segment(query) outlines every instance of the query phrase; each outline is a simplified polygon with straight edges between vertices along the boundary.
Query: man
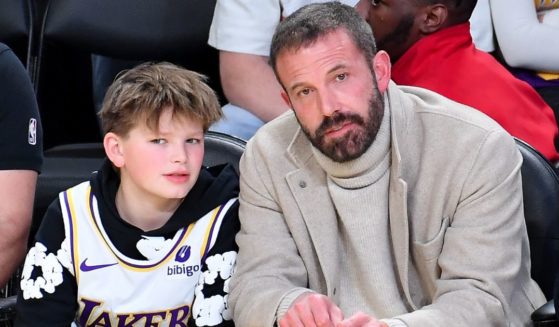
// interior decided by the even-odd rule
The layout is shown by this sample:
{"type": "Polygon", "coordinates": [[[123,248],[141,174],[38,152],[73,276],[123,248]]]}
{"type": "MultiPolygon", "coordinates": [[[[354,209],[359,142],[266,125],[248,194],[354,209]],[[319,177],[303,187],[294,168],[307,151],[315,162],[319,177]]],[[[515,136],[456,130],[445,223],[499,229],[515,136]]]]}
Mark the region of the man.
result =
{"type": "Polygon", "coordinates": [[[33,204],[38,173],[42,164],[42,132],[38,108],[31,82],[22,64],[9,47],[0,42],[0,149],[2,153],[0,160],[0,197],[2,201],[0,205],[0,279],[0,287],[3,287],[23,260],[27,247],[28,236],[32,218],[33,204]]]}
{"type": "Polygon", "coordinates": [[[394,62],[392,73],[392,80],[400,85],[411,85],[427,88],[453,100],[480,110],[496,121],[512,135],[525,141],[537,149],[551,161],[557,164],[559,157],[556,146],[558,131],[553,111],[532,87],[516,78],[492,56],[475,48],[471,38],[469,20],[476,4],[477,0],[394,0],[380,1],[361,0],[361,5],[369,4],[367,19],[373,30],[379,49],[387,51],[394,62]]]}
{"type": "MultiPolygon", "coordinates": [[[[220,50],[220,71],[222,86],[227,99],[230,103],[224,106],[224,118],[210,129],[235,135],[244,139],[250,138],[260,126],[278,116],[289,109],[279,95],[281,89],[268,63],[268,57],[270,44],[273,33],[279,21],[304,5],[316,2],[324,2],[328,0],[218,0],[216,6],[209,36],[209,44],[220,50]]],[[[352,6],[357,4],[358,0],[338,0],[352,6]]],[[[363,15],[369,4],[363,4],[363,15]]]]}
{"type": "Polygon", "coordinates": [[[281,22],[272,41],[270,61],[283,88],[282,96],[293,110],[262,127],[249,142],[241,161],[240,230],[236,240],[240,248],[235,276],[231,282],[229,301],[236,325],[243,326],[331,326],[517,326],[528,324],[531,312],[546,301],[539,288],[529,275],[530,265],[528,243],[523,215],[520,171],[521,157],[510,135],[480,112],[454,102],[427,90],[411,87],[398,87],[390,81],[390,61],[385,51],[376,52],[371,30],[352,8],[338,3],[308,5],[281,22]]]}

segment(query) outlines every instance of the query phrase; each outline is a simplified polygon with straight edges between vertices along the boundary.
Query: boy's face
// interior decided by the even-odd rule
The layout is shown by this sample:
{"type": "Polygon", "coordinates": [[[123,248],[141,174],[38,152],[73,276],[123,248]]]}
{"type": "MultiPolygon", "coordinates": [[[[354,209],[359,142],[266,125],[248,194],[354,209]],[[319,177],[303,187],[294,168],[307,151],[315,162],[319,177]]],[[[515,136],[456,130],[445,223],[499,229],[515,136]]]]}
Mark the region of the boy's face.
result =
{"type": "Polygon", "coordinates": [[[171,109],[163,109],[159,122],[159,131],[150,130],[145,124],[139,124],[130,131],[126,137],[120,139],[121,162],[112,162],[120,168],[121,180],[120,190],[126,192],[126,197],[136,199],[140,201],[150,201],[158,206],[167,207],[177,205],[190,191],[198,178],[204,155],[204,135],[202,123],[182,117],[172,117],[171,109]]]}

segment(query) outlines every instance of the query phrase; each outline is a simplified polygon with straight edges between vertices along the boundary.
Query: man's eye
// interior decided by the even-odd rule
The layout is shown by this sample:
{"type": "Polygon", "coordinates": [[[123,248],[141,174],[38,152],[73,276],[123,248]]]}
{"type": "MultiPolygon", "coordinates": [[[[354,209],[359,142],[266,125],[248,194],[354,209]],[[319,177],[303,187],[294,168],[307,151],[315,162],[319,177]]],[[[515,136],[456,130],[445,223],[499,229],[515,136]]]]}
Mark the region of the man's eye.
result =
{"type": "Polygon", "coordinates": [[[158,139],[154,139],[150,141],[151,143],[158,144],[162,144],[166,143],[165,139],[159,138],[158,139]]]}
{"type": "Polygon", "coordinates": [[[309,95],[311,91],[309,90],[311,89],[306,88],[301,90],[297,93],[300,96],[305,96],[309,95]]]}
{"type": "Polygon", "coordinates": [[[380,4],[381,0],[371,0],[371,5],[376,7],[377,6],[380,4]]]}
{"type": "Polygon", "coordinates": [[[340,74],[336,75],[336,80],[338,81],[342,81],[346,79],[347,78],[347,74],[345,73],[340,74]]]}

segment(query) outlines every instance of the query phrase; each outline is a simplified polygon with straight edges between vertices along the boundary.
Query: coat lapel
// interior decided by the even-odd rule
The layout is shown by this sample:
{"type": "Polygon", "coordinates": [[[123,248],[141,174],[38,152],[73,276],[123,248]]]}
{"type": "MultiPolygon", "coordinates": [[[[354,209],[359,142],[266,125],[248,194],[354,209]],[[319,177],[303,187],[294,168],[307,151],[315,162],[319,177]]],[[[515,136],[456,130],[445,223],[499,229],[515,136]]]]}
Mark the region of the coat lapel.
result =
{"type": "MultiPolygon", "coordinates": [[[[390,84],[388,95],[390,99],[391,121],[391,149],[392,153],[391,162],[391,169],[389,193],[389,208],[390,230],[394,256],[395,258],[399,279],[407,301],[409,305],[413,310],[417,309],[411,298],[409,287],[409,267],[410,259],[409,257],[410,241],[408,217],[407,198],[408,186],[406,182],[402,177],[406,168],[402,166],[401,151],[407,151],[405,141],[405,137],[400,138],[399,130],[401,129],[405,131],[406,117],[399,95],[396,91],[397,87],[392,83],[390,84]],[[398,142],[401,138],[402,142],[398,142]]],[[[384,102],[388,105],[388,101],[384,102]]]]}
{"type": "Polygon", "coordinates": [[[395,260],[399,279],[401,283],[406,299],[411,307],[415,310],[416,308],[411,298],[409,290],[409,280],[408,276],[409,270],[409,231],[407,211],[407,186],[406,182],[394,174],[396,169],[392,168],[391,174],[389,200],[389,209],[390,231],[393,250],[395,260]]]}
{"type": "Polygon", "coordinates": [[[307,227],[309,235],[320,265],[329,295],[335,287],[339,272],[339,268],[338,223],[334,206],[327,188],[326,175],[316,161],[308,159],[312,154],[309,142],[299,142],[301,137],[305,137],[302,133],[298,133],[288,152],[301,168],[290,173],[285,177],[307,227]],[[302,151],[301,146],[307,149],[302,151]]]}

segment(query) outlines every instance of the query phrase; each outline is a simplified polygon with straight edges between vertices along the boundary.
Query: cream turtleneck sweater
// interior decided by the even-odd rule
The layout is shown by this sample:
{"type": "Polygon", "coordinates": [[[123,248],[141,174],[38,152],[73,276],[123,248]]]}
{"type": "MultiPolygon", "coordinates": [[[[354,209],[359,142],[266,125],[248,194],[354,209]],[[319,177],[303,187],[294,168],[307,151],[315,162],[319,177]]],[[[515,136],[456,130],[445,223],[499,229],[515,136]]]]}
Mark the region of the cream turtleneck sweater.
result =
{"type": "MultiPolygon", "coordinates": [[[[329,191],[337,212],[340,248],[342,252],[340,266],[340,282],[338,291],[339,305],[346,318],[360,311],[378,318],[388,318],[407,312],[396,278],[396,272],[390,241],[388,207],[388,196],[390,173],[390,110],[385,109],[383,119],[375,140],[368,150],[359,158],[343,163],[334,162],[313,146],[313,153],[317,161],[327,174],[329,191]]],[[[385,321],[392,326],[400,325],[401,321],[389,321],[385,321]]]]}

